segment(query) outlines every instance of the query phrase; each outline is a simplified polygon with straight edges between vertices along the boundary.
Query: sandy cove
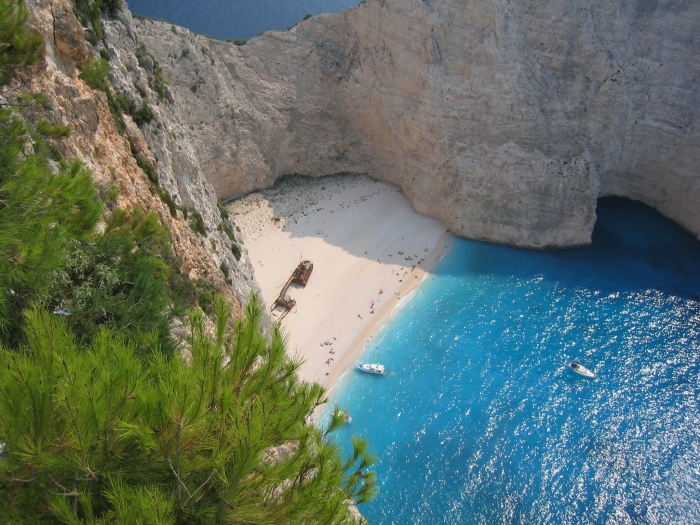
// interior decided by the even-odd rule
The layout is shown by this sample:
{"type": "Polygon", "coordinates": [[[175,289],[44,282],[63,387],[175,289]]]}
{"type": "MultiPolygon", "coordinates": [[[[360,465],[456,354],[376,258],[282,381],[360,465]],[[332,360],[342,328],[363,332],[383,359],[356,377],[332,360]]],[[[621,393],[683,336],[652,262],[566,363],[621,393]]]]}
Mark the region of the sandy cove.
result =
{"type": "MultiPolygon", "coordinates": [[[[445,252],[453,238],[440,221],[417,214],[398,188],[360,175],[345,175],[312,179],[304,177],[290,177],[283,179],[272,188],[246,196],[227,205],[247,249],[266,304],[270,307],[300,260],[311,260],[315,268],[305,289],[293,284],[287,293],[297,304],[281,321],[288,338],[288,352],[305,360],[300,370],[300,379],[308,381],[316,381],[329,388],[336,384],[342,373],[353,367],[372,336],[386,321],[394,308],[420,283],[427,271],[445,252]]],[[[277,319],[283,310],[273,310],[273,319],[277,319]]]]}

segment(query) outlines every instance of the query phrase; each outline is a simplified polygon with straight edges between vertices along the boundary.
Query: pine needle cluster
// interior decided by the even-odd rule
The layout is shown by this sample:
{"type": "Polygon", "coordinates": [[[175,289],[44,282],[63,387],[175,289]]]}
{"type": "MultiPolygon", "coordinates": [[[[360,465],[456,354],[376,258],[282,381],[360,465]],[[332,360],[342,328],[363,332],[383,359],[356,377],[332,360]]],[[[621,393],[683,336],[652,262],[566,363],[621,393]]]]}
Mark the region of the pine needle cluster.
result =
{"type": "Polygon", "coordinates": [[[40,36],[27,31],[26,26],[28,14],[23,2],[19,0],[0,0],[0,86],[7,84],[11,79],[18,67],[36,64],[43,55],[43,41],[40,36]]]}
{"type": "Polygon", "coordinates": [[[259,325],[264,306],[254,294],[247,305],[245,318],[231,322],[228,304],[219,297],[215,306],[217,323],[215,333],[208,335],[201,312],[191,311],[187,355],[168,357],[160,349],[154,336],[148,346],[135,347],[113,330],[103,328],[89,347],[77,343],[66,321],[35,307],[26,312],[27,347],[20,351],[0,349],[0,436],[4,444],[0,475],[0,522],[87,524],[110,523],[200,524],[354,524],[347,502],[365,502],[374,495],[374,474],[368,469],[374,461],[362,440],[356,440],[354,452],[344,461],[329,435],[343,418],[338,412],[325,432],[306,422],[313,410],[326,400],[324,390],[317,384],[300,383],[295,375],[300,363],[287,357],[282,333],[277,327],[269,340],[262,335],[259,325]],[[286,454],[271,455],[276,446],[286,449],[286,454]]]}
{"type": "Polygon", "coordinates": [[[95,192],[90,173],[78,162],[69,165],[62,162],[56,174],[47,167],[46,159],[36,155],[25,155],[28,130],[20,120],[11,117],[9,110],[0,110],[0,339],[13,340],[18,336],[22,310],[32,301],[42,298],[50,286],[53,272],[63,265],[65,242],[71,238],[81,240],[91,236],[102,211],[102,205],[95,197],[95,192]]]}

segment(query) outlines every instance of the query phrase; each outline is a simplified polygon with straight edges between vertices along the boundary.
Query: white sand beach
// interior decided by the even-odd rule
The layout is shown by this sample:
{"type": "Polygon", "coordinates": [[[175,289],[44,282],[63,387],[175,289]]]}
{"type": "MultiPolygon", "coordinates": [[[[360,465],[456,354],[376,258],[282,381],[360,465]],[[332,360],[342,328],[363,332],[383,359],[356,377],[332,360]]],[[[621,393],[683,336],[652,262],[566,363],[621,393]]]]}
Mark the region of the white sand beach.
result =
{"type": "MultiPolygon", "coordinates": [[[[281,321],[288,336],[288,350],[305,361],[300,370],[300,379],[319,382],[328,388],[334,385],[342,373],[353,367],[373,333],[382,326],[394,308],[423,278],[426,272],[445,252],[453,237],[439,221],[417,214],[398,188],[360,175],[345,175],[313,179],[302,177],[285,178],[274,187],[231,202],[227,206],[248,250],[265,302],[271,306],[289,277],[301,260],[313,261],[313,272],[306,288],[292,284],[287,294],[296,301],[296,306],[281,321]]],[[[273,310],[273,318],[277,318],[283,311],[273,310]]]]}

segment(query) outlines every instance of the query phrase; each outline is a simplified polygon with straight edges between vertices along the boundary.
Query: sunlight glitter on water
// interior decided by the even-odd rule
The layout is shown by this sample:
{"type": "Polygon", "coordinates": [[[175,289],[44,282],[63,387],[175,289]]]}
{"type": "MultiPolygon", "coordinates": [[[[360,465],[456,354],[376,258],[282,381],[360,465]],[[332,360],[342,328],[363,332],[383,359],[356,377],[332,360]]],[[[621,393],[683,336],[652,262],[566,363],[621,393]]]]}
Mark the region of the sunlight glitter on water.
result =
{"type": "Polygon", "coordinates": [[[700,523],[700,379],[700,279],[697,271],[700,249],[699,243],[641,204],[609,198],[599,204],[599,221],[591,248],[552,252],[532,252],[462,240],[434,270],[407,307],[387,325],[367,351],[366,360],[383,362],[390,372],[383,378],[350,373],[334,395],[353,415],[353,424],[339,431],[339,441],[347,446],[351,432],[367,436],[380,459],[376,467],[382,490],[377,500],[360,508],[372,524],[583,523],[700,523]],[[575,375],[566,365],[575,358],[599,374],[593,381],[575,375]]]}

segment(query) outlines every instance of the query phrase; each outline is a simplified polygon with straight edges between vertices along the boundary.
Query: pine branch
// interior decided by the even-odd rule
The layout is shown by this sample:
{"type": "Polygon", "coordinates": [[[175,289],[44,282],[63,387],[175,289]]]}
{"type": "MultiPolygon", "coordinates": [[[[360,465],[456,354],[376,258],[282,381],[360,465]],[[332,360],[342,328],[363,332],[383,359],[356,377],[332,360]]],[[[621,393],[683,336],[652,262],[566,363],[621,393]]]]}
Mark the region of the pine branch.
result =
{"type": "MultiPolygon", "coordinates": [[[[176,470],[173,466],[171,461],[170,458],[167,458],[168,463],[170,467],[171,472],[173,473],[178,483],[178,485],[182,485],[185,489],[187,491],[188,495],[190,495],[189,491],[184,483],[181,479],[178,472],[176,470]]],[[[178,498],[178,505],[182,511],[182,508],[180,504],[180,500],[178,498]]]]}
{"type": "Polygon", "coordinates": [[[27,380],[21,370],[21,368],[18,362],[18,358],[16,354],[12,352],[11,356],[14,364],[14,368],[18,375],[21,383],[26,388],[26,392],[24,392],[25,397],[28,397],[31,401],[34,418],[34,430],[32,438],[35,446],[38,445],[38,438],[39,440],[38,432],[39,424],[38,417],[39,419],[38,409],[35,396],[32,394],[32,390],[27,380]]]}
{"type": "MultiPolygon", "coordinates": [[[[188,504],[193,497],[209,483],[215,474],[215,471],[212,471],[205,481],[191,494],[188,493],[189,496],[185,501],[182,507],[184,509],[188,504]]],[[[201,496],[195,501],[199,501],[199,500],[203,496],[201,496]]]]}
{"type": "Polygon", "coordinates": [[[47,475],[52,484],[54,485],[65,492],[69,492],[69,489],[68,489],[64,486],[55,480],[51,475],[47,473],[47,475]]]}
{"type": "MultiPolygon", "coordinates": [[[[76,414],[68,396],[64,396],[67,408],[78,438],[78,444],[81,452],[81,456],[84,464],[85,454],[85,447],[82,435],[76,414]]],[[[64,358],[62,361],[66,374],[69,379],[71,384],[74,385],[74,380],[71,376],[70,370],[67,363],[64,358]]]]}

